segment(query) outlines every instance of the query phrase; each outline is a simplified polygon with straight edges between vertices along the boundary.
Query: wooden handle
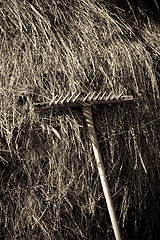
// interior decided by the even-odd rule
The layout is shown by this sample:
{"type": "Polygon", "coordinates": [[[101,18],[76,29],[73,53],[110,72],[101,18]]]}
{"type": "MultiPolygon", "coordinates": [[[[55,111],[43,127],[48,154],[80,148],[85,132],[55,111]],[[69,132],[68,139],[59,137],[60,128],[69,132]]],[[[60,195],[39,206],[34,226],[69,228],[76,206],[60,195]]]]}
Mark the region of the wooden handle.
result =
{"type": "Polygon", "coordinates": [[[114,209],[113,204],[111,197],[110,191],[106,177],[105,172],[105,171],[101,156],[97,140],[97,138],[93,122],[92,116],[92,112],[90,107],[82,107],[83,115],[85,117],[88,128],[89,133],[93,149],[94,154],[97,164],[99,174],[103,190],[110,217],[112,224],[116,240],[121,240],[120,232],[117,221],[116,216],[114,209]]]}

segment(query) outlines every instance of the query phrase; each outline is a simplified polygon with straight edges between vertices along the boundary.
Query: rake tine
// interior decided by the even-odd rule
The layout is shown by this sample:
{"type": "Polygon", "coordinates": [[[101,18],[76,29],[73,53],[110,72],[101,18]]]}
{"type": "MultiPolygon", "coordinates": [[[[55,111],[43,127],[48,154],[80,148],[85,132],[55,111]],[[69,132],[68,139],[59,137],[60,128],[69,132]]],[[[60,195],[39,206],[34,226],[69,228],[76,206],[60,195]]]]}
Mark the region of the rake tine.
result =
{"type": "Polygon", "coordinates": [[[64,98],[65,99],[61,100],[61,102],[59,103],[63,104],[70,94],[69,92],[64,98]]]}
{"type": "Polygon", "coordinates": [[[72,101],[71,99],[71,102],[75,102],[80,95],[81,93],[80,91],[75,97],[72,101]]]}
{"type": "Polygon", "coordinates": [[[119,100],[123,94],[123,92],[122,92],[118,95],[117,99],[119,100]]]}
{"type": "Polygon", "coordinates": [[[98,100],[99,96],[101,95],[101,91],[97,94],[98,95],[93,98],[94,101],[98,100]]]}
{"type": "Polygon", "coordinates": [[[102,101],[106,93],[106,91],[105,91],[100,98],[100,101],[102,101]]]}
{"type": "Polygon", "coordinates": [[[69,103],[75,94],[75,93],[76,92],[72,93],[68,100],[65,102],[69,103]]]}
{"type": "Polygon", "coordinates": [[[57,95],[53,97],[49,104],[50,105],[52,105],[57,97],[59,96],[57,95]]]}
{"type": "Polygon", "coordinates": [[[117,94],[114,95],[114,100],[118,100],[119,99],[119,95],[117,94]]]}
{"type": "Polygon", "coordinates": [[[89,96],[90,95],[90,91],[86,96],[87,97],[84,97],[83,101],[85,102],[89,96]]]}
{"type": "Polygon", "coordinates": [[[116,99],[116,95],[114,93],[111,97],[111,100],[115,100],[116,99]]]}
{"type": "MultiPolygon", "coordinates": [[[[110,94],[105,98],[106,101],[109,100],[112,94],[112,92],[108,93],[110,94]]],[[[113,94],[113,96],[114,96],[114,95],[113,94]]],[[[112,100],[112,99],[111,98],[111,100],[112,100]]]]}
{"type": "Polygon", "coordinates": [[[55,104],[59,104],[60,101],[63,96],[63,94],[61,94],[59,98],[58,98],[56,102],[55,100],[55,104]]]}
{"type": "Polygon", "coordinates": [[[92,101],[94,96],[95,96],[96,92],[95,90],[92,95],[89,97],[89,101],[92,101]]]}

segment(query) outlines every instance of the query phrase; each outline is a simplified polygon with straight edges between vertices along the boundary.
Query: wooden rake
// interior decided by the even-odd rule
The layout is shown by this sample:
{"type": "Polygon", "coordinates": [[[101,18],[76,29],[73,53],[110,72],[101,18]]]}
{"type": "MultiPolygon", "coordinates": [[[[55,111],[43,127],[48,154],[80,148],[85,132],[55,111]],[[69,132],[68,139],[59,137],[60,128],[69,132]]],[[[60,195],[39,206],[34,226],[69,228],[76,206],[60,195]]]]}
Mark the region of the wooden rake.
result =
{"type": "Polygon", "coordinates": [[[96,161],[99,174],[106,202],[109,214],[113,228],[116,240],[121,240],[121,237],[119,228],[113,204],[109,187],[106,177],[103,163],[99,148],[96,134],[93,122],[92,113],[91,107],[94,105],[117,104],[121,103],[132,102],[134,101],[133,96],[129,95],[116,95],[112,93],[108,94],[105,92],[102,94],[100,91],[98,94],[95,92],[93,93],[89,93],[85,97],[81,97],[81,93],[76,94],[76,93],[71,94],[73,95],[67,94],[65,97],[62,93],[62,95],[58,97],[57,95],[53,98],[51,102],[48,102],[36,103],[33,105],[35,111],[46,111],[51,109],[66,108],[82,108],[83,115],[85,119],[87,124],[91,142],[92,144],[94,154],[96,161]]]}

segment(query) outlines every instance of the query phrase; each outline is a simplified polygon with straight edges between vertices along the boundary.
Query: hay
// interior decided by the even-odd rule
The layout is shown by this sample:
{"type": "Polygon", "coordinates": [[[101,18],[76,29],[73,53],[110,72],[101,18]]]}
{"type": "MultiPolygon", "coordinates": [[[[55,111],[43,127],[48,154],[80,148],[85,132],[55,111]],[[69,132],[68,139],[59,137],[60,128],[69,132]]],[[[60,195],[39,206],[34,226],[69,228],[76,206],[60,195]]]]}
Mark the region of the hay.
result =
{"type": "Polygon", "coordinates": [[[1,208],[2,239],[44,239],[113,239],[113,233],[106,207],[90,143],[81,112],[76,110],[55,111],[42,114],[34,114],[32,106],[34,102],[50,100],[56,94],[78,91],[85,93],[96,90],[105,90],[133,94],[136,102],[131,105],[105,107],[94,109],[94,119],[101,151],[120,226],[124,239],[155,239],[158,233],[159,205],[159,179],[160,133],[159,122],[160,118],[159,109],[159,80],[160,30],[158,24],[151,20],[144,10],[138,11],[146,17],[138,22],[137,16],[130,13],[130,19],[122,6],[117,8],[113,0],[111,5],[106,1],[79,0],[73,1],[28,1],[13,0],[0,3],[0,30],[1,34],[0,55],[0,152],[1,176],[1,208]]]}

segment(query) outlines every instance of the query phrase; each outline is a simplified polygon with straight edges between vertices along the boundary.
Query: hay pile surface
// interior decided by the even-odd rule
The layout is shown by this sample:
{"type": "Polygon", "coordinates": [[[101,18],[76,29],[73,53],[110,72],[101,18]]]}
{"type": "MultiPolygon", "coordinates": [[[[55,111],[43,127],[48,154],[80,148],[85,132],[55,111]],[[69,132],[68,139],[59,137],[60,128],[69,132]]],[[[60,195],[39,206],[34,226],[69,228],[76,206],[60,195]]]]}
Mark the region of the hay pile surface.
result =
{"type": "Polygon", "coordinates": [[[128,13],[123,6],[117,6],[114,1],[74,0],[57,1],[49,0],[41,1],[7,0],[0,2],[0,133],[1,201],[0,205],[1,229],[0,237],[5,240],[89,239],[114,239],[111,225],[97,171],[97,167],[94,159],[87,131],[81,111],[77,110],[58,110],[41,114],[34,113],[32,106],[34,102],[49,101],[56,95],[71,93],[80,91],[84,94],[95,91],[113,91],[117,93],[132,94],[135,99],[134,104],[126,105],[98,107],[92,110],[100,148],[116,211],[122,234],[124,239],[157,239],[159,229],[160,207],[160,110],[159,98],[160,78],[160,31],[159,24],[149,18],[146,11],[139,8],[138,16],[127,0],[129,8],[128,13]]]}

